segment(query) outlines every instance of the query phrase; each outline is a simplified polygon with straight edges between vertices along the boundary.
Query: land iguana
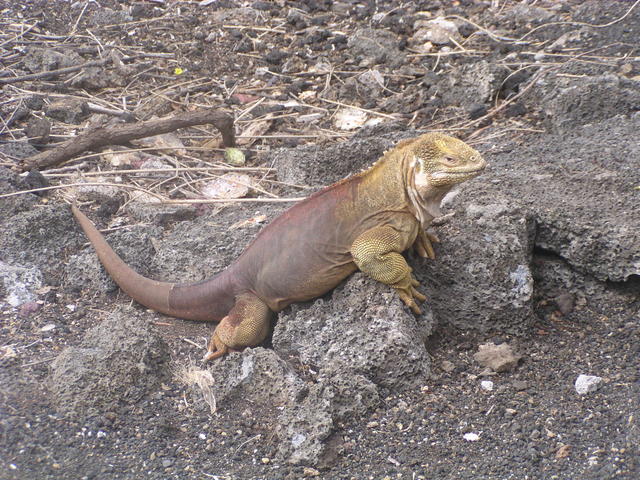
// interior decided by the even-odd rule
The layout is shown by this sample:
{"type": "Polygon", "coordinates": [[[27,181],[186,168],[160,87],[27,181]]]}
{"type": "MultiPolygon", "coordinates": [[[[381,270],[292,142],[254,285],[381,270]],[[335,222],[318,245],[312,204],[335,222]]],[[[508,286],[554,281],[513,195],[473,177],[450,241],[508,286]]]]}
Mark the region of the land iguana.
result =
{"type": "Polygon", "coordinates": [[[139,275],[123,262],[88,218],[73,205],[73,214],[93,245],[103,266],[122,290],[142,305],[170,316],[199,321],[220,321],[213,332],[204,361],[215,359],[229,352],[260,344],[268,335],[272,316],[294,302],[304,302],[325,294],[358,269],[375,279],[394,288],[403,302],[416,314],[421,313],[417,303],[426,299],[417,289],[419,285],[401,253],[411,247],[422,257],[435,258],[432,242],[437,239],[424,231],[440,214],[440,202],[453,186],[481,174],[487,164],[477,151],[458,139],[438,133],[428,133],[416,138],[403,141],[386,153],[369,169],[324,188],[287,210],[262,230],[236,261],[223,271],[209,279],[195,283],[177,284],[156,281],[139,275]]]}

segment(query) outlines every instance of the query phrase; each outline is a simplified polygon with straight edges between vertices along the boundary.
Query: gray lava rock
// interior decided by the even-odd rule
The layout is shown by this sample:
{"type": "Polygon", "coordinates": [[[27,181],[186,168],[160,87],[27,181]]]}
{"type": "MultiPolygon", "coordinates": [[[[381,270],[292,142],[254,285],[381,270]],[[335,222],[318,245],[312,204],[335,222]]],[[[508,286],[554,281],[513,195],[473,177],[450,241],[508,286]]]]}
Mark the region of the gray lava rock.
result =
{"type": "MultiPolygon", "coordinates": [[[[38,196],[31,194],[23,194],[4,198],[0,202],[0,228],[11,228],[2,226],[16,214],[33,208],[34,204],[38,203],[38,196]]],[[[0,167],[0,194],[6,194],[21,190],[21,178],[9,169],[0,167]]],[[[5,150],[1,147],[6,147],[11,144],[0,145],[0,153],[5,150]]],[[[5,258],[4,253],[1,253],[0,259],[5,258]]]]}
{"type": "Polygon", "coordinates": [[[370,66],[383,63],[392,66],[397,66],[404,61],[404,57],[399,48],[400,41],[396,35],[389,31],[377,29],[366,28],[356,30],[349,38],[347,44],[353,53],[353,55],[358,55],[364,57],[364,62],[370,66]]]}
{"type": "Polygon", "coordinates": [[[243,223],[247,220],[258,216],[261,212],[256,207],[241,206],[231,209],[216,209],[191,221],[180,222],[173,225],[170,232],[167,232],[162,242],[158,242],[151,269],[159,279],[179,282],[203,280],[224,269],[238,257],[266,223],[277,216],[286,207],[277,206],[266,211],[269,217],[262,225],[255,222],[243,223]],[[239,222],[244,224],[239,227],[230,228],[239,222]]]}
{"type": "Polygon", "coordinates": [[[490,102],[496,95],[499,91],[506,77],[509,73],[507,69],[498,65],[483,60],[463,65],[459,70],[445,77],[442,88],[443,92],[443,102],[454,105],[460,105],[467,108],[474,104],[490,102]]]}
{"type": "Polygon", "coordinates": [[[101,9],[103,10],[98,10],[91,15],[90,16],[89,21],[95,26],[117,24],[131,22],[135,19],[126,11],[124,10],[114,10],[107,8],[101,9]]]}
{"type": "Polygon", "coordinates": [[[416,31],[410,40],[410,44],[419,47],[426,42],[430,42],[437,45],[453,45],[452,39],[455,41],[460,42],[462,38],[455,23],[442,17],[438,17],[430,20],[419,20],[413,25],[416,31]]]}
{"type": "Polygon", "coordinates": [[[610,74],[575,78],[557,75],[559,73],[550,73],[538,81],[540,87],[537,94],[532,97],[531,101],[538,105],[543,105],[543,112],[547,126],[554,131],[563,131],[572,129],[577,125],[582,125],[593,122],[600,122],[604,119],[613,117],[617,115],[634,112],[640,110],[640,90],[637,82],[616,75],[610,74]]]}
{"type": "Polygon", "coordinates": [[[335,411],[333,407],[334,386],[321,382],[308,386],[287,363],[275,351],[259,348],[248,349],[239,354],[231,354],[212,364],[210,368],[214,381],[212,386],[213,394],[217,401],[232,404],[239,410],[246,401],[251,409],[260,408],[263,413],[264,420],[272,425],[278,441],[278,456],[280,460],[295,464],[316,464],[321,461],[327,447],[326,440],[333,431],[336,420],[335,411]]]}
{"type": "Polygon", "coordinates": [[[445,199],[446,212],[452,207],[456,214],[443,226],[437,229],[441,242],[436,247],[436,260],[416,264],[416,275],[425,287],[427,296],[438,320],[445,321],[459,328],[486,331],[496,330],[518,333],[525,332],[534,320],[532,307],[533,283],[530,267],[534,236],[534,223],[526,212],[515,207],[510,199],[502,196],[482,196],[476,187],[486,181],[482,176],[464,185],[445,199]]]}
{"type": "Polygon", "coordinates": [[[409,138],[419,135],[413,130],[397,130],[397,125],[391,124],[388,132],[383,129],[364,129],[349,140],[333,145],[306,145],[291,149],[276,149],[271,158],[275,163],[279,181],[296,184],[308,185],[317,187],[331,184],[361,170],[366,169],[386,151],[403,139],[409,138]]]}
{"type": "Polygon", "coordinates": [[[577,378],[575,382],[575,389],[578,394],[582,395],[593,392],[597,391],[603,379],[601,377],[589,375],[580,374],[577,378]]]}
{"type": "Polygon", "coordinates": [[[550,21],[554,16],[554,14],[543,8],[535,6],[522,4],[518,4],[507,10],[504,15],[505,19],[513,21],[518,25],[538,24],[550,21]]]}
{"type": "MultiPolygon", "coordinates": [[[[72,291],[81,291],[86,289],[96,292],[110,292],[119,288],[102,267],[92,246],[88,245],[84,251],[70,256],[64,267],[64,287],[72,291]]],[[[107,236],[107,240],[112,247],[123,259],[129,265],[140,274],[150,276],[149,267],[155,254],[152,238],[160,236],[162,231],[157,227],[140,227],[133,226],[129,229],[117,231],[107,236]]],[[[88,241],[81,230],[77,237],[88,243],[88,241]]]]}
{"type": "Polygon", "coordinates": [[[32,73],[38,73],[77,65],[84,62],[83,58],[74,50],[68,49],[63,53],[52,49],[36,48],[31,48],[24,56],[22,61],[26,69],[32,73]]]}
{"type": "Polygon", "coordinates": [[[327,441],[333,431],[335,420],[331,413],[331,399],[330,390],[323,385],[313,385],[304,400],[297,405],[293,405],[280,416],[280,428],[276,431],[280,442],[278,448],[278,457],[292,464],[318,465],[327,453],[327,441]]]}
{"type": "Polygon", "coordinates": [[[330,406],[330,395],[325,395],[325,386],[321,384],[308,386],[282,358],[272,350],[258,348],[245,350],[240,354],[232,354],[213,364],[210,368],[214,378],[213,391],[218,401],[222,400],[226,403],[232,403],[238,411],[246,401],[251,409],[259,408],[263,414],[263,420],[272,427],[278,441],[278,459],[295,464],[320,462],[327,448],[326,440],[333,431],[335,421],[330,406]]]}
{"type": "Polygon", "coordinates": [[[149,322],[147,316],[129,307],[120,307],[100,324],[87,331],[79,346],[66,348],[55,360],[52,365],[52,370],[47,380],[48,386],[52,393],[54,402],[59,412],[77,418],[84,418],[100,412],[116,410],[120,405],[132,405],[148,394],[156,390],[160,382],[168,373],[170,357],[167,346],[149,322]]]}
{"type": "Polygon", "coordinates": [[[257,347],[228,355],[210,365],[209,369],[214,379],[212,387],[217,403],[251,402],[253,408],[262,407],[270,411],[276,405],[291,407],[305,389],[304,383],[290,366],[272,350],[257,347]]]}
{"type": "Polygon", "coordinates": [[[33,146],[27,142],[23,141],[17,141],[0,145],[0,152],[8,156],[18,159],[22,160],[37,154],[39,151],[33,146]]]}
{"type": "Polygon", "coordinates": [[[135,73],[135,68],[131,66],[122,64],[116,64],[116,70],[110,69],[104,66],[86,67],[71,79],[70,84],[72,87],[86,89],[92,91],[111,87],[124,86],[129,82],[133,73],[135,73]]]}
{"type": "Polygon", "coordinates": [[[90,112],[85,101],[77,98],[68,97],[64,97],[50,104],[46,111],[46,115],[51,118],[69,124],[78,125],[89,116],[90,112]]]}
{"type": "Polygon", "coordinates": [[[0,250],[2,257],[7,263],[24,266],[35,265],[42,271],[46,283],[55,285],[59,283],[68,249],[77,249],[81,243],[80,237],[77,233],[76,227],[68,206],[64,204],[56,205],[42,205],[16,214],[0,228],[0,250]]]}
{"type": "Polygon", "coordinates": [[[25,133],[28,138],[29,142],[35,145],[42,145],[48,143],[51,126],[50,122],[45,118],[37,118],[37,117],[30,120],[25,128],[25,133]]]}
{"type": "Polygon", "coordinates": [[[356,274],[334,292],[330,302],[320,299],[310,304],[292,306],[280,314],[273,336],[274,351],[257,348],[228,356],[209,367],[215,381],[213,389],[216,399],[237,404],[247,401],[252,407],[261,406],[268,422],[272,423],[278,439],[278,458],[293,464],[322,464],[333,454],[329,439],[338,423],[363,414],[379,404],[381,389],[411,387],[424,384],[430,376],[430,360],[423,342],[431,332],[433,320],[429,312],[416,319],[402,304],[390,288],[367,278],[362,274],[356,274]],[[290,365],[308,365],[305,375],[313,375],[314,383],[306,383],[290,365]],[[281,414],[273,409],[274,404],[280,406],[281,414]]]}
{"type": "Polygon", "coordinates": [[[519,205],[533,217],[536,223],[535,246],[558,255],[567,261],[571,267],[603,281],[625,281],[634,275],[640,275],[640,250],[637,245],[640,234],[640,210],[638,206],[638,191],[633,189],[640,184],[640,143],[632,141],[640,130],[640,113],[630,118],[620,116],[564,133],[539,138],[513,150],[508,149],[490,158],[492,181],[475,180],[468,194],[475,199],[478,194],[486,198],[496,197],[498,190],[512,205],[519,205]]]}
{"type": "Polygon", "coordinates": [[[433,319],[428,305],[425,306],[426,313],[417,318],[406,309],[392,289],[368,278],[363,273],[356,273],[343,285],[334,290],[330,300],[318,299],[310,305],[295,305],[281,313],[273,334],[274,349],[283,356],[295,358],[304,364],[311,365],[329,380],[338,376],[348,379],[361,374],[377,385],[390,388],[412,385],[422,385],[430,376],[430,362],[424,342],[433,329],[433,319]]]}

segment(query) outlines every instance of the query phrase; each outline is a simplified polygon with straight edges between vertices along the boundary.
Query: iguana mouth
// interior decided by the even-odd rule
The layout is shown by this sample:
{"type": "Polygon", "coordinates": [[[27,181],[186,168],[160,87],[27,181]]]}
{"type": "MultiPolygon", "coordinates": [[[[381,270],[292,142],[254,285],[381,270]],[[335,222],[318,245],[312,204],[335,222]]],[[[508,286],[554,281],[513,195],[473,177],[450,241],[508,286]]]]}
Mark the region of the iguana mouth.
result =
{"type": "Polygon", "coordinates": [[[483,167],[472,170],[462,171],[435,172],[430,175],[435,178],[439,178],[457,176],[463,176],[478,175],[483,171],[485,167],[483,167]]]}

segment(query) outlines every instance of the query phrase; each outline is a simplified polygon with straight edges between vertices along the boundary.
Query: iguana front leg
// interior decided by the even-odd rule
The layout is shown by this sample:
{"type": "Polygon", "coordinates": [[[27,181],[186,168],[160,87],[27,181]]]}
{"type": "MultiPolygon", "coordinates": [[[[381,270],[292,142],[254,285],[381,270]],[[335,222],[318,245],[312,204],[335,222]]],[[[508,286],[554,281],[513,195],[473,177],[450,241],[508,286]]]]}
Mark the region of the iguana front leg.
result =
{"type": "Polygon", "coordinates": [[[234,306],[220,322],[215,329],[208,345],[208,351],[202,360],[207,361],[221,357],[230,351],[237,351],[247,347],[258,345],[265,339],[269,331],[272,312],[265,302],[252,293],[246,293],[237,296],[234,306]]]}
{"type": "Polygon", "coordinates": [[[363,233],[356,239],[351,248],[351,252],[355,262],[359,269],[377,281],[391,286],[397,291],[400,298],[416,314],[422,313],[415,301],[422,302],[427,298],[415,289],[420,285],[411,274],[411,269],[404,258],[400,253],[405,245],[402,234],[388,225],[371,229],[363,233]]]}

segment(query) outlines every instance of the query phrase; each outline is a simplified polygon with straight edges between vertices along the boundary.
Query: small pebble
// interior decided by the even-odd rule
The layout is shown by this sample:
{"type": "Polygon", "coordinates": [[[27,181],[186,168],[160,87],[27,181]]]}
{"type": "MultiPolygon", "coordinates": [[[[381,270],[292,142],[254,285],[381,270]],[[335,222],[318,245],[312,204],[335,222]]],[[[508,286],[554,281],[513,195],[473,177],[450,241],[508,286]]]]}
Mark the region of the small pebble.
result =
{"type": "Polygon", "coordinates": [[[527,389],[528,387],[528,385],[526,381],[518,380],[516,380],[511,383],[516,391],[522,391],[527,389]]]}
{"type": "Polygon", "coordinates": [[[589,393],[594,392],[598,390],[599,386],[603,379],[601,377],[581,374],[577,378],[575,382],[575,388],[578,394],[583,395],[589,393]]]}
{"type": "Polygon", "coordinates": [[[478,352],[473,355],[473,358],[481,365],[487,367],[496,372],[503,372],[510,371],[516,368],[521,357],[519,354],[514,353],[512,349],[506,342],[499,345],[490,342],[485,344],[479,345],[478,352]]]}
{"type": "Polygon", "coordinates": [[[486,391],[492,391],[494,388],[494,382],[493,382],[489,380],[484,380],[479,384],[481,384],[481,388],[486,391]]]}
{"type": "Polygon", "coordinates": [[[447,360],[446,360],[442,362],[441,365],[442,370],[448,373],[449,373],[455,370],[455,365],[451,362],[447,360]]]}
{"type": "Polygon", "coordinates": [[[464,434],[463,438],[467,441],[472,442],[478,441],[480,437],[478,434],[472,432],[464,434]]]}
{"type": "Polygon", "coordinates": [[[307,477],[319,476],[320,474],[321,473],[317,470],[313,468],[309,467],[304,467],[303,472],[304,476],[307,477]]]}
{"type": "Polygon", "coordinates": [[[486,106],[482,104],[473,104],[472,106],[468,108],[468,112],[469,118],[473,120],[481,117],[487,114],[488,111],[486,106]]]}

